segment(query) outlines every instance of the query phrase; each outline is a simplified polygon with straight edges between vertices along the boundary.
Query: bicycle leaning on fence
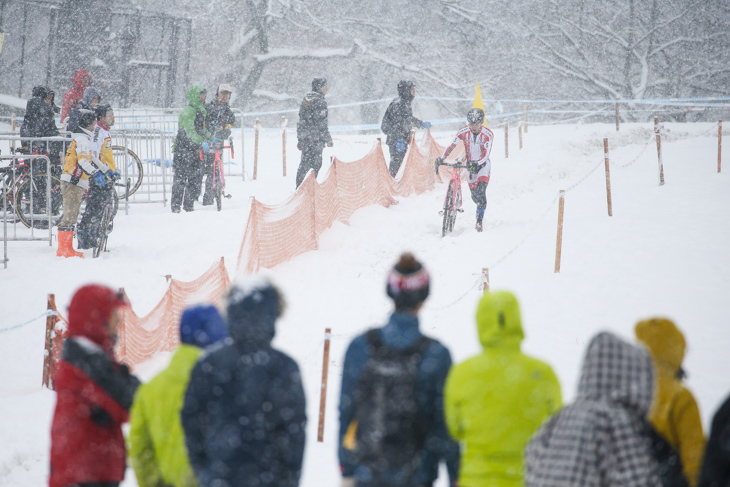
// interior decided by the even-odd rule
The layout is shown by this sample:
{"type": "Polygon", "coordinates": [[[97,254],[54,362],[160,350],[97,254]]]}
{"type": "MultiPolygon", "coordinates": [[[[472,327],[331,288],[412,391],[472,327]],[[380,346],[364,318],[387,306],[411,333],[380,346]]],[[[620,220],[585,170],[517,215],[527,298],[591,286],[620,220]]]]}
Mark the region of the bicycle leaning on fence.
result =
{"type": "Polygon", "coordinates": [[[434,161],[436,175],[438,174],[439,166],[448,166],[453,168],[452,176],[449,182],[446,197],[445,197],[443,210],[438,213],[443,215],[442,232],[442,236],[445,236],[453,231],[456,218],[456,214],[464,211],[462,207],[462,197],[460,169],[466,169],[465,160],[459,157],[452,165],[444,162],[439,162],[439,159],[434,161]]]}
{"type": "Polygon", "coordinates": [[[139,157],[132,150],[122,146],[111,146],[113,158],[119,172],[130,181],[130,185],[122,184],[116,184],[118,198],[123,199],[135,193],[141,186],[144,175],[143,165],[139,157]]]}
{"type": "MultiPolygon", "coordinates": [[[[225,178],[223,169],[223,165],[221,157],[221,151],[224,149],[230,149],[232,159],[235,157],[232,139],[229,141],[229,145],[224,145],[223,141],[216,142],[211,148],[214,153],[214,158],[208,177],[211,182],[211,189],[217,206],[217,210],[221,212],[222,206],[222,197],[229,199],[233,196],[224,193],[225,187],[225,178]]],[[[205,159],[205,155],[201,149],[201,159],[205,159]]]]}

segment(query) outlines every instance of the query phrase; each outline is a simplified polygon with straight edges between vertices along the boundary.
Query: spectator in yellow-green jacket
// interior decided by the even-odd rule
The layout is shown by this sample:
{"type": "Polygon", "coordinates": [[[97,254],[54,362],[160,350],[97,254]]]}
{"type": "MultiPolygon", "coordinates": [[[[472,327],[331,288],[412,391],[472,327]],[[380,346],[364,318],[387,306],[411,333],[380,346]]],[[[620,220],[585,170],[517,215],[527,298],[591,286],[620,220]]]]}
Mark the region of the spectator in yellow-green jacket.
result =
{"type": "Polygon", "coordinates": [[[682,382],[684,374],[682,366],[686,345],[684,336],[672,321],[664,318],[653,318],[641,321],[635,327],[636,336],[646,347],[651,355],[655,370],[655,394],[649,418],[656,431],[664,437],[670,445],[676,449],[681,461],[683,473],[691,486],[697,485],[705,446],[705,441],[699,409],[695,398],[682,382]]]}
{"type": "Polygon", "coordinates": [[[558,410],[562,404],[560,385],[551,367],[546,363],[521,353],[520,345],[524,337],[518,301],[512,293],[504,291],[487,293],[479,303],[476,315],[479,339],[484,349],[482,353],[466,360],[451,369],[445,386],[445,414],[450,434],[463,444],[459,482],[459,487],[521,487],[523,483],[523,450],[534,433],[548,417],[558,410]]]}
{"type": "Polygon", "coordinates": [[[197,482],[188,460],[181,422],[181,408],[192,370],[203,348],[222,341],[227,337],[227,330],[221,315],[213,305],[189,307],[181,316],[180,331],[181,344],[174,354],[168,367],[148,383],[139,388],[130,413],[129,456],[136,475],[139,487],[195,487],[197,482]]]}

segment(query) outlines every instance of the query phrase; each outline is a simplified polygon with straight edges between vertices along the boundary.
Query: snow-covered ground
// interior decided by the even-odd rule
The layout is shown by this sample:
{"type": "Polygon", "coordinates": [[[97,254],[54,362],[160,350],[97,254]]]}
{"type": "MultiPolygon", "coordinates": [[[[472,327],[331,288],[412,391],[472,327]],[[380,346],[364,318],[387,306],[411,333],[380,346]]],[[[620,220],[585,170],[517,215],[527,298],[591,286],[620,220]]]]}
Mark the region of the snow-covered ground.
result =
{"type": "MultiPolygon", "coordinates": [[[[510,135],[510,159],[504,157],[503,130],[497,130],[484,233],[474,231],[474,208],[464,184],[466,212],[457,218],[454,235],[442,239],[439,211],[445,191],[442,185],[423,195],[405,198],[390,208],[368,207],[355,212],[349,225],[337,223],[321,237],[320,248],[266,271],[286,291],[288,313],[280,320],[275,345],[294,356],[302,368],[308,402],[308,438],[302,486],[338,485],[336,442],[339,377],[345,347],[353,335],[383,322],[392,307],[384,291],[385,274],[400,252],[411,249],[432,273],[432,294],[421,314],[423,331],[445,342],[457,362],[479,351],[474,320],[480,270],[489,267],[492,289],[512,289],[520,298],[527,337],[523,349],[551,363],[561,380],[565,402],[572,400],[586,343],[598,330],[611,330],[632,341],[635,321],[653,315],[669,316],[685,333],[689,348],[685,364],[706,425],[717,406],[730,390],[730,333],[727,321],[730,314],[730,167],[717,175],[717,128],[711,124],[667,124],[663,148],[666,185],[658,186],[656,147],[649,124],[623,124],[620,133],[608,125],[530,126],[519,152],[515,130],[510,135]],[[316,440],[325,327],[333,331],[324,443],[316,440]],[[554,273],[558,193],[591,174],[566,194],[561,273],[554,273]],[[610,137],[613,217],[607,217],[602,137],[610,137]]],[[[48,243],[10,242],[8,269],[0,269],[0,330],[32,320],[44,312],[47,293],[55,293],[59,309],[64,311],[75,288],[95,280],[125,289],[138,315],[151,310],[166,290],[165,274],[186,281],[197,278],[222,255],[232,276],[252,194],[266,203],[279,203],[292,193],[298,157],[294,137],[290,137],[287,177],[281,177],[280,136],[265,137],[258,181],[227,180],[233,199],[225,200],[223,212],[201,206],[193,213],[174,214],[160,204],[131,205],[128,216],[120,213],[109,241],[109,252],[98,259],[59,259],[48,243]]],[[[45,320],[0,333],[0,486],[43,485],[48,471],[49,428],[55,396],[40,387],[45,320]]],[[[336,136],[335,147],[324,154],[354,161],[366,153],[374,136],[336,136]]],[[[137,370],[145,380],[164,367],[169,354],[161,354],[137,370]]],[[[438,132],[437,140],[446,144],[451,134],[438,132]]],[[[124,486],[136,485],[131,469],[124,486]]],[[[247,140],[247,171],[253,146],[247,140]]],[[[327,162],[319,177],[326,178],[327,162]]]]}

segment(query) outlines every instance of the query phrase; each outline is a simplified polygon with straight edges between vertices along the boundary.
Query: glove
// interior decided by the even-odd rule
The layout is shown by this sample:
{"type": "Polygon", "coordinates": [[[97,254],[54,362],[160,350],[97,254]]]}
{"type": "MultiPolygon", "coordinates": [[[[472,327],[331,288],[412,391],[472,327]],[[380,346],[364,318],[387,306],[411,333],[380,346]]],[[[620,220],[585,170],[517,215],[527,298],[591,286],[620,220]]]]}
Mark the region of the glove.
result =
{"type": "Polygon", "coordinates": [[[435,171],[438,175],[439,167],[443,162],[443,158],[441,157],[439,157],[435,159],[435,171]]]}
{"type": "Polygon", "coordinates": [[[406,144],[404,139],[398,139],[396,142],[396,151],[399,152],[405,152],[406,148],[406,144]]]}
{"type": "Polygon", "coordinates": [[[432,127],[432,124],[429,122],[425,121],[421,123],[421,128],[424,129],[428,129],[432,127]]]}
{"type": "Polygon", "coordinates": [[[201,144],[201,146],[204,152],[210,152],[210,145],[208,141],[203,141],[201,144]]]}
{"type": "Polygon", "coordinates": [[[332,140],[328,140],[326,143],[326,146],[329,147],[333,147],[333,142],[332,140]]]}
{"type": "Polygon", "coordinates": [[[102,188],[106,186],[106,179],[104,175],[101,171],[97,171],[97,172],[93,174],[94,181],[97,186],[102,188]]]}
{"type": "Polygon", "coordinates": [[[470,173],[477,173],[479,169],[479,165],[475,162],[474,161],[470,161],[466,163],[467,167],[467,168],[470,173]]]}
{"type": "Polygon", "coordinates": [[[122,176],[120,172],[114,170],[110,170],[108,174],[110,178],[114,181],[118,181],[122,176]]]}

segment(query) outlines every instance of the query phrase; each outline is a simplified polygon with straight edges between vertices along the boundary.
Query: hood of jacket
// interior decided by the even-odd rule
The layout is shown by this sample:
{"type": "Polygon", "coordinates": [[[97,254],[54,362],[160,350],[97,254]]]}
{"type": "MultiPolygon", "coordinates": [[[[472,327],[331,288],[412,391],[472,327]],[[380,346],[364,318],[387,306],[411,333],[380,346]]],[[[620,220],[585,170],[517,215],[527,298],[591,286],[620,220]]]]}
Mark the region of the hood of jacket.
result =
{"type": "Polygon", "coordinates": [[[257,349],[269,346],[275,335],[275,324],[277,319],[283,311],[284,307],[283,297],[278,289],[267,278],[255,276],[238,282],[231,287],[226,298],[226,317],[230,336],[235,342],[243,344],[247,347],[257,349]]]}
{"type": "Polygon", "coordinates": [[[38,97],[42,99],[44,99],[49,92],[50,91],[47,87],[43,86],[34,86],[32,90],[32,97],[38,97]]]}
{"type": "Polygon", "coordinates": [[[82,100],[82,104],[86,107],[91,107],[91,100],[98,97],[101,101],[101,95],[99,91],[95,88],[90,86],[85,89],[82,100]]]}
{"type": "Polygon", "coordinates": [[[204,111],[205,107],[204,103],[200,101],[200,95],[203,91],[207,91],[203,87],[195,85],[190,87],[186,92],[186,97],[188,104],[192,107],[197,111],[204,111]]]}
{"type": "Polygon", "coordinates": [[[397,86],[398,95],[401,99],[409,102],[413,99],[413,95],[411,93],[411,89],[415,86],[414,82],[406,80],[401,80],[397,86]]]}
{"type": "Polygon", "coordinates": [[[82,87],[83,78],[87,76],[89,77],[90,85],[94,82],[91,76],[87,71],[83,69],[78,69],[71,79],[74,85],[79,88],[83,88],[82,87]]]}
{"type": "Polygon", "coordinates": [[[85,337],[103,348],[107,353],[111,353],[113,345],[113,340],[107,328],[107,323],[114,309],[127,305],[125,298],[110,288],[100,285],[86,285],[76,291],[68,307],[68,337],[85,337]]]}
{"type": "Polygon", "coordinates": [[[304,106],[309,106],[319,100],[323,100],[325,96],[324,94],[318,91],[312,91],[307,93],[303,99],[301,105],[304,106]]]}
{"type": "Polygon", "coordinates": [[[639,347],[634,346],[607,332],[602,332],[595,336],[590,343],[584,359],[581,376],[578,387],[578,396],[583,399],[602,400],[611,402],[634,408],[646,415],[649,411],[653,396],[654,382],[654,372],[650,356],[646,351],[639,347]]]}
{"type": "Polygon", "coordinates": [[[506,348],[519,350],[520,344],[524,337],[519,306],[517,299],[512,293],[505,291],[488,292],[480,301],[477,310],[476,317],[479,339],[484,348],[506,348]]]}
{"type": "Polygon", "coordinates": [[[635,332],[637,339],[645,345],[653,359],[657,367],[668,368],[673,374],[681,369],[686,349],[686,342],[683,334],[670,319],[662,318],[652,318],[638,323],[635,328],[635,332]]]}

